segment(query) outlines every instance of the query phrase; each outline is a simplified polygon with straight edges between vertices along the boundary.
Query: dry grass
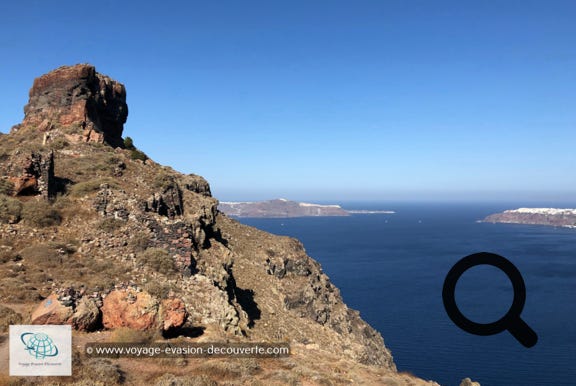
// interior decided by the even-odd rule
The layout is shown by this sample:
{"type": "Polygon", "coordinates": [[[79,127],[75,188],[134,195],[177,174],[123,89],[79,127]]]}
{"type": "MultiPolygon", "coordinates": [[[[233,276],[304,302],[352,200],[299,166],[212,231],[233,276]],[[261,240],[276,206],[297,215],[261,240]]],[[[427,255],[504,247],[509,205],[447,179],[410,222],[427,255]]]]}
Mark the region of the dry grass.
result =
{"type": "Polygon", "coordinates": [[[176,376],[172,374],[166,373],[159,377],[154,380],[152,384],[155,386],[216,386],[219,384],[217,382],[211,379],[207,375],[191,376],[176,376]]]}
{"type": "Polygon", "coordinates": [[[22,211],[22,203],[17,199],[0,194],[0,223],[15,223],[19,221],[21,217],[22,211]]]}
{"type": "Polygon", "coordinates": [[[102,220],[101,220],[97,226],[98,228],[99,229],[107,233],[111,234],[115,232],[124,226],[126,222],[122,220],[114,218],[106,218],[102,220]]]}
{"type": "Polygon", "coordinates": [[[44,243],[40,244],[36,244],[22,249],[19,253],[27,267],[38,266],[45,268],[52,268],[60,266],[68,262],[68,257],[75,252],[74,248],[72,246],[68,247],[59,243],[44,243]]]}
{"type": "Polygon", "coordinates": [[[73,197],[83,197],[91,194],[96,192],[100,189],[101,185],[106,184],[112,188],[118,188],[118,183],[112,178],[107,177],[105,178],[98,178],[89,180],[84,182],[80,182],[73,185],[70,189],[70,195],[73,197]]]}
{"type": "Polygon", "coordinates": [[[14,184],[10,181],[6,179],[2,178],[0,178],[0,194],[7,195],[9,196],[13,194],[14,186],[14,184]]]}
{"type": "Polygon", "coordinates": [[[22,220],[28,225],[34,227],[45,227],[59,225],[61,222],[62,218],[58,210],[47,202],[40,200],[31,200],[24,204],[21,212],[22,220]]]}
{"type": "Polygon", "coordinates": [[[20,246],[11,246],[0,249],[0,299],[11,302],[24,301],[38,301],[52,292],[52,285],[57,279],[61,285],[72,285],[77,287],[85,283],[87,278],[92,278],[96,276],[89,274],[94,272],[91,264],[77,255],[77,246],[73,239],[68,242],[48,242],[33,244],[19,250],[20,246]]]}
{"type": "Polygon", "coordinates": [[[218,381],[238,381],[241,379],[246,380],[252,378],[256,375],[261,372],[261,368],[256,359],[252,358],[228,358],[224,359],[207,361],[201,364],[196,368],[198,372],[218,381]]]}
{"type": "Polygon", "coordinates": [[[153,332],[136,330],[125,327],[121,327],[112,331],[109,338],[109,342],[120,343],[146,343],[152,340],[154,336],[153,332]]]}
{"type": "Polygon", "coordinates": [[[169,285],[160,281],[148,278],[144,285],[144,289],[153,296],[154,296],[160,299],[163,299],[167,297],[172,289],[169,285]]]}
{"type": "Polygon", "coordinates": [[[84,360],[77,360],[73,369],[74,378],[79,380],[79,382],[75,382],[75,385],[84,385],[88,386],[105,385],[114,385],[123,384],[125,379],[125,375],[118,365],[107,359],[99,358],[91,358],[84,360]]]}
{"type": "Polygon", "coordinates": [[[128,244],[130,248],[136,252],[142,252],[146,250],[146,249],[150,247],[150,233],[148,232],[140,231],[133,234],[128,244]]]}
{"type": "Polygon", "coordinates": [[[4,333],[8,331],[10,324],[20,324],[24,321],[22,315],[16,312],[10,308],[0,305],[0,333],[4,333]]]}
{"type": "Polygon", "coordinates": [[[17,261],[21,260],[21,256],[17,253],[11,248],[7,248],[7,249],[2,248],[1,250],[0,248],[0,264],[4,264],[10,262],[17,262],[17,261]]]}
{"type": "Polygon", "coordinates": [[[156,272],[164,274],[168,274],[175,273],[176,271],[174,260],[166,250],[159,248],[148,248],[139,256],[142,262],[156,272]]]}

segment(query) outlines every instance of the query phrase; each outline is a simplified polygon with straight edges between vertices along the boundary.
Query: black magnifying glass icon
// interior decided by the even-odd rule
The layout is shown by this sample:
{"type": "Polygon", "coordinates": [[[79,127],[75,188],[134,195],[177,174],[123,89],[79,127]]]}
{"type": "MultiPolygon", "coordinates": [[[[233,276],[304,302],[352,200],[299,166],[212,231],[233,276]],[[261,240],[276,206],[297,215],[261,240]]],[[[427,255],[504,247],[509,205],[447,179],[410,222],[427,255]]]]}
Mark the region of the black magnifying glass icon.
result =
{"type": "Polygon", "coordinates": [[[492,335],[507,330],[524,346],[528,348],[532,347],[537,343],[538,337],[534,330],[521,319],[520,315],[524,307],[526,298],[526,289],[524,281],[518,269],[507,259],[499,255],[486,252],[480,252],[464,257],[452,267],[445,278],[442,295],[444,306],[448,315],[457,326],[470,333],[483,336],[492,335]],[[467,270],[478,265],[490,265],[501,269],[509,278],[513,286],[514,296],[512,305],[506,314],[498,320],[492,323],[476,323],[464,316],[456,304],[455,295],[456,284],[461,275],[467,270]]]}

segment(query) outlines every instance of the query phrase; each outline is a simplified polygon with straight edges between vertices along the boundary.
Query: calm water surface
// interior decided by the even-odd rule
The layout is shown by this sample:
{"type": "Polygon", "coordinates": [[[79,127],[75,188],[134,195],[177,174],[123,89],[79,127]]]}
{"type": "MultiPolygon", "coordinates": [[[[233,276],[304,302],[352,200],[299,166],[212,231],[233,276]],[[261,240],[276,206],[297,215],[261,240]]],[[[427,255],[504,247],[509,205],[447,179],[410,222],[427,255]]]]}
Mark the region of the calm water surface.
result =
{"type": "MultiPolygon", "coordinates": [[[[354,215],[349,217],[278,219],[240,219],[245,223],[273,233],[292,236],[302,241],[308,253],[322,264],[323,269],[340,289],[346,303],[361,312],[362,317],[382,333],[386,344],[391,350],[399,370],[411,372],[425,379],[432,379],[444,385],[458,385],[462,378],[470,377],[484,385],[575,385],[576,379],[576,230],[539,226],[476,223],[488,214],[515,207],[510,205],[488,204],[354,204],[342,204],[346,209],[395,209],[395,214],[354,215]],[[454,325],[445,313],[441,295],[445,274],[461,257],[482,251],[501,254],[513,262],[523,275],[527,290],[527,299],[522,317],[539,335],[538,345],[530,349],[524,348],[506,331],[496,335],[485,337],[468,334],[454,325]]],[[[509,308],[513,298],[512,287],[505,274],[493,267],[479,266],[466,272],[457,283],[456,301],[464,314],[477,322],[488,323],[499,319],[509,308]]]]}

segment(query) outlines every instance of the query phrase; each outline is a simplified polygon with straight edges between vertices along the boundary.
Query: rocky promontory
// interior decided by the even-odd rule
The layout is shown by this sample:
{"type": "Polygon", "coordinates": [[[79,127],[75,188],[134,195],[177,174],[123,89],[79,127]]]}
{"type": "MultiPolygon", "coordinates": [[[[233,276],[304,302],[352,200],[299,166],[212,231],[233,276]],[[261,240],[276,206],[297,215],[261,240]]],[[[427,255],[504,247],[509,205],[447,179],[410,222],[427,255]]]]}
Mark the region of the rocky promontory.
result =
{"type": "Polygon", "coordinates": [[[512,210],[507,210],[503,212],[490,215],[483,219],[482,222],[520,224],[543,225],[565,227],[576,227],[576,209],[541,208],[520,208],[512,210]]]}
{"type": "MultiPolygon", "coordinates": [[[[161,385],[288,384],[364,384],[435,385],[409,374],[399,373],[381,335],[343,302],[341,294],[316,261],[307,255],[303,245],[293,238],[276,236],[239,223],[217,209],[218,201],[211,196],[209,184],[200,175],[185,175],[151,160],[121,134],[127,116],[126,91],[122,84],[96,72],[92,65],[64,66],[34,80],[23,122],[12,129],[8,135],[0,135],[0,351],[0,383],[28,384],[30,380],[4,377],[8,346],[4,344],[8,324],[70,324],[75,329],[72,377],[64,381],[82,385],[149,384],[161,385]],[[83,342],[165,342],[175,338],[178,342],[289,342],[292,355],[282,358],[176,358],[169,360],[100,359],[85,356],[83,342]]],[[[33,384],[51,384],[53,380],[41,378],[33,384]]]]}
{"type": "Polygon", "coordinates": [[[123,126],[127,119],[128,109],[126,102],[126,91],[124,85],[96,71],[94,66],[87,64],[80,64],[73,66],[63,66],[35,79],[29,94],[29,102],[24,108],[25,116],[22,123],[14,127],[12,131],[31,128],[44,134],[46,139],[52,139],[56,136],[63,136],[68,140],[74,142],[88,142],[107,143],[114,147],[123,146],[122,136],[123,126]]]}
{"type": "Polygon", "coordinates": [[[239,217],[260,217],[279,218],[302,217],[339,216],[350,216],[349,212],[343,209],[338,205],[324,205],[291,201],[284,199],[277,199],[273,200],[254,202],[220,202],[218,208],[222,212],[230,216],[239,217]]]}

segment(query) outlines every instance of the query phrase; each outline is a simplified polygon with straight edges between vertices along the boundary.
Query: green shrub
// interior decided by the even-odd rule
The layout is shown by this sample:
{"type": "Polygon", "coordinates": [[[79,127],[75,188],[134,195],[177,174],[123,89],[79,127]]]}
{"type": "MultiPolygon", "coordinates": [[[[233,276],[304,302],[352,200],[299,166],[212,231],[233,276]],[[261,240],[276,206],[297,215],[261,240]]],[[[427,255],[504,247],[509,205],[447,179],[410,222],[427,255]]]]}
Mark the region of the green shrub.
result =
{"type": "Polygon", "coordinates": [[[124,145],[126,149],[130,150],[134,150],[136,149],[134,145],[133,139],[130,137],[126,137],[124,140],[124,145]]]}
{"type": "Polygon", "coordinates": [[[61,216],[58,210],[53,207],[48,203],[44,201],[28,201],[23,206],[21,214],[22,219],[27,225],[38,227],[44,227],[58,225],[61,223],[61,216]]]}
{"type": "Polygon", "coordinates": [[[176,272],[176,270],[173,258],[170,256],[168,252],[163,249],[159,248],[148,248],[142,253],[141,258],[145,265],[151,268],[155,271],[163,274],[167,274],[176,272]]]}
{"type": "Polygon", "coordinates": [[[14,198],[3,195],[0,195],[0,223],[15,223],[19,221],[21,217],[22,211],[22,205],[20,201],[14,198]]]}
{"type": "Polygon", "coordinates": [[[130,151],[130,158],[133,160],[140,160],[145,161],[149,158],[148,157],[145,153],[139,150],[135,147],[133,139],[130,137],[126,137],[124,140],[124,148],[130,151]]]}
{"type": "Polygon", "coordinates": [[[134,160],[138,160],[145,161],[149,158],[148,157],[144,152],[134,149],[136,150],[131,150],[130,155],[131,159],[134,160]]]}

